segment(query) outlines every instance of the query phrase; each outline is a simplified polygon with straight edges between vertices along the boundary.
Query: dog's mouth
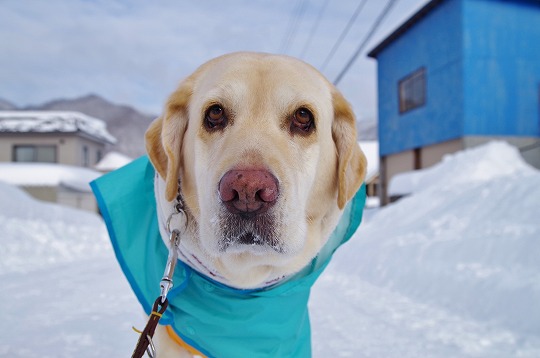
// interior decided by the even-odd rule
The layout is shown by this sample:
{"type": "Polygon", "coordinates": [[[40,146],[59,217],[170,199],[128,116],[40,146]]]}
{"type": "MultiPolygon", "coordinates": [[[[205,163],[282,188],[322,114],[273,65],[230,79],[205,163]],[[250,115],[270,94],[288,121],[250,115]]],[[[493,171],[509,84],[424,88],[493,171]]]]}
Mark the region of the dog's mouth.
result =
{"type": "Polygon", "coordinates": [[[220,234],[219,248],[221,252],[234,251],[264,251],[268,249],[272,250],[278,253],[285,253],[285,249],[284,245],[277,235],[275,228],[275,219],[273,215],[269,214],[260,215],[250,218],[227,213],[220,221],[220,234]]]}
{"type": "Polygon", "coordinates": [[[252,246],[257,245],[261,246],[264,245],[264,240],[259,237],[260,236],[255,235],[252,233],[246,233],[238,238],[236,241],[238,244],[245,245],[250,245],[252,246]]]}

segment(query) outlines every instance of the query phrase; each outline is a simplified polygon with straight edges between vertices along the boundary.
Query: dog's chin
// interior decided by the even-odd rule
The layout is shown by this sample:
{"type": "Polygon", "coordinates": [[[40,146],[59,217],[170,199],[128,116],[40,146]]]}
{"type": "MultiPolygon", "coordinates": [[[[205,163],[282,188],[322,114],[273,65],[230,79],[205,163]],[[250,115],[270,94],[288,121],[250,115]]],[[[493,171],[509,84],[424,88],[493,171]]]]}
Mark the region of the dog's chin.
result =
{"type": "Polygon", "coordinates": [[[227,236],[222,236],[218,245],[220,251],[226,254],[252,254],[256,255],[281,254],[286,254],[287,250],[283,242],[273,235],[264,236],[259,233],[249,232],[249,231],[235,237],[227,236]]]}
{"type": "Polygon", "coordinates": [[[199,225],[200,247],[212,261],[218,273],[226,279],[231,286],[242,288],[251,288],[260,287],[288,275],[293,271],[297,271],[305,263],[298,260],[304,251],[306,242],[307,224],[299,218],[290,215],[285,217],[274,210],[256,217],[247,218],[221,211],[208,217],[201,217],[200,222],[208,222],[208,225],[199,225]]]}
{"type": "Polygon", "coordinates": [[[220,274],[227,279],[229,285],[242,289],[249,289],[266,286],[270,284],[278,281],[289,273],[288,266],[291,260],[291,256],[283,253],[279,253],[272,248],[266,245],[249,245],[238,243],[229,246],[220,256],[215,262],[220,274]]]}
{"type": "Polygon", "coordinates": [[[215,229],[214,236],[217,240],[218,251],[222,253],[242,253],[265,254],[272,253],[285,254],[288,250],[287,246],[282,239],[282,227],[275,213],[270,212],[250,217],[236,214],[232,214],[222,209],[219,215],[219,225],[215,229]]]}

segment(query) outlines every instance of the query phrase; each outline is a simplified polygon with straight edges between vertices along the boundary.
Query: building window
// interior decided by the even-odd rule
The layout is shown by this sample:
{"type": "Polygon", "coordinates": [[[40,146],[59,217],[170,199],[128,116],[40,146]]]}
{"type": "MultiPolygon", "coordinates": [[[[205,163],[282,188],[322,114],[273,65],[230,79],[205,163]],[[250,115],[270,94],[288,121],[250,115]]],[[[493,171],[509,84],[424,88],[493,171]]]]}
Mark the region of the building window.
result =
{"type": "Polygon", "coordinates": [[[399,109],[400,113],[404,113],[418,107],[425,105],[426,99],[426,80],[425,69],[421,68],[399,81],[398,85],[399,101],[399,109]]]}
{"type": "Polygon", "coordinates": [[[102,154],[101,150],[98,149],[96,155],[96,164],[100,162],[102,158],[102,154]]]}
{"type": "Polygon", "coordinates": [[[13,162],[37,162],[56,163],[57,159],[56,146],[52,145],[15,145],[13,152],[13,162]]]}
{"type": "Polygon", "coordinates": [[[84,168],[89,166],[89,151],[87,146],[83,146],[83,154],[82,152],[83,157],[82,160],[84,168]]]}

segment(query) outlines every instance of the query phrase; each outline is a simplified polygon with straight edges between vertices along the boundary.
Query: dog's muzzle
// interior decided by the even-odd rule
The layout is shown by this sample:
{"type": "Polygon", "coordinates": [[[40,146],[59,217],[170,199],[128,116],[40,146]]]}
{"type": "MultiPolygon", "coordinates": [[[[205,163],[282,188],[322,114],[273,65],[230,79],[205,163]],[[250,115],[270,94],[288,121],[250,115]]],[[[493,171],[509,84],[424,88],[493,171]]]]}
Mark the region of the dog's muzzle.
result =
{"type": "Polygon", "coordinates": [[[279,185],[277,179],[268,170],[253,169],[231,170],[224,174],[219,183],[218,188],[219,197],[224,208],[221,213],[222,218],[220,230],[223,238],[220,243],[220,249],[224,251],[231,246],[243,245],[256,246],[268,246],[278,252],[283,252],[283,247],[277,238],[275,230],[275,215],[269,211],[275,204],[279,196],[279,185]]]}

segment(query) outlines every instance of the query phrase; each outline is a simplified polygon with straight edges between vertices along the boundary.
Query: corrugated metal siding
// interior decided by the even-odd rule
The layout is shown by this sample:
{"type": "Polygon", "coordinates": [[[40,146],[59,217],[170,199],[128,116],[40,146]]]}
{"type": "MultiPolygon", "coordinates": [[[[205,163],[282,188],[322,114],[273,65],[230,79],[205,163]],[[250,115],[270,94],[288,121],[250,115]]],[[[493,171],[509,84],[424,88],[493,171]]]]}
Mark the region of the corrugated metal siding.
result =
{"type": "Polygon", "coordinates": [[[464,51],[465,135],[495,135],[540,136],[540,9],[538,2],[469,0],[464,3],[464,51]]]}
{"type": "Polygon", "coordinates": [[[403,35],[387,46],[378,56],[379,128],[380,154],[385,155],[460,137],[463,132],[463,81],[461,0],[443,2],[424,17],[403,35]],[[399,114],[397,87],[398,81],[420,67],[425,67],[427,78],[427,92],[426,105],[403,114],[399,114]]]}

